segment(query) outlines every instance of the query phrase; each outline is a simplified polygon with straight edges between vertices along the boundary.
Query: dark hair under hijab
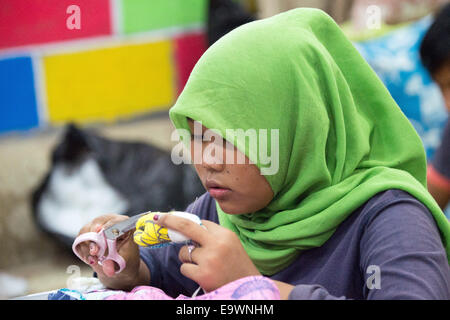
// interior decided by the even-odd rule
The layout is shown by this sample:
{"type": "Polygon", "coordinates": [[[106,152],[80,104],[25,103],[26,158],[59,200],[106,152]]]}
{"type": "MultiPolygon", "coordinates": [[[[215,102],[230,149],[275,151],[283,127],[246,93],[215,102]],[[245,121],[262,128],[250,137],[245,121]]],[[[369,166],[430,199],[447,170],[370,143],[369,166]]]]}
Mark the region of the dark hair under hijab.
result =
{"type": "Polygon", "coordinates": [[[442,7],[440,11],[436,14],[435,20],[423,38],[420,48],[420,55],[423,64],[432,75],[446,62],[450,60],[450,3],[442,7]]]}

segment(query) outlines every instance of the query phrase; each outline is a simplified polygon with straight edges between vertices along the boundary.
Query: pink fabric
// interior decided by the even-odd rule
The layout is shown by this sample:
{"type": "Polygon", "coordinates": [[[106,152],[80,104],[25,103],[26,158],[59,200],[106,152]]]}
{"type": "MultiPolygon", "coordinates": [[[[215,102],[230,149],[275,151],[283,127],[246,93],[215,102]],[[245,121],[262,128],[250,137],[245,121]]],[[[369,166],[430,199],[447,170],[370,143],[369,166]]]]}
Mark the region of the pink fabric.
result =
{"type": "Polygon", "coordinates": [[[194,297],[195,298],[180,295],[175,299],[165,294],[161,289],[149,286],[140,286],[135,288],[130,292],[123,292],[109,296],[105,300],[280,300],[280,293],[273,281],[268,278],[261,276],[252,276],[243,278],[227,284],[214,291],[194,297]]]}

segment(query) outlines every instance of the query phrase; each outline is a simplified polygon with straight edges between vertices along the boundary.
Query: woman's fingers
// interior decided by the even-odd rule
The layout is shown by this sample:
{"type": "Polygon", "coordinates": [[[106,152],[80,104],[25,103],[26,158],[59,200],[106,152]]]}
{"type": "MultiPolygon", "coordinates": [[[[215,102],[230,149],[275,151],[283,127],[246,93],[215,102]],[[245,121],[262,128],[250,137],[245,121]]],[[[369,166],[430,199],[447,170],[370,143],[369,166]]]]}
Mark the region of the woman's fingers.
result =
{"type": "MultiPolygon", "coordinates": [[[[128,216],[112,214],[107,214],[98,217],[93,220],[89,223],[82,227],[78,235],[89,232],[93,232],[97,233],[106,228],[114,224],[130,218],[128,216]]],[[[92,266],[97,265],[98,259],[97,255],[99,254],[100,248],[95,242],[91,241],[86,241],[79,244],[76,249],[80,254],[84,262],[92,266]]],[[[107,252],[104,253],[107,254],[107,252]]]]}
{"type": "Polygon", "coordinates": [[[93,255],[89,255],[87,259],[89,265],[94,266],[98,263],[98,259],[97,257],[93,255]]]}
{"type": "Polygon", "coordinates": [[[194,264],[198,262],[198,257],[201,256],[202,252],[204,248],[193,246],[195,245],[184,245],[180,250],[178,256],[180,261],[184,263],[194,263],[194,264]],[[191,252],[189,255],[189,248],[191,248],[191,252]]]}
{"type": "Polygon", "coordinates": [[[186,277],[198,283],[199,283],[199,281],[198,276],[201,275],[200,268],[198,265],[190,263],[183,263],[180,267],[180,273],[186,277]]]}
{"type": "MultiPolygon", "coordinates": [[[[213,222],[208,220],[202,220],[202,223],[205,228],[211,233],[213,234],[222,233],[223,229],[224,231],[224,227],[221,226],[216,223],[213,222]]],[[[225,230],[229,230],[227,229],[225,229],[225,230]]]]}
{"type": "Polygon", "coordinates": [[[176,231],[179,231],[190,237],[201,245],[200,247],[184,246],[179,250],[179,258],[182,263],[180,267],[180,272],[200,285],[207,292],[214,290],[225,284],[240,278],[251,275],[259,275],[259,272],[245,251],[238,236],[232,231],[213,222],[204,220],[202,222],[206,229],[200,226],[195,226],[190,223],[186,223],[182,225],[177,221],[168,216],[165,219],[167,227],[180,228],[176,231]],[[189,247],[192,248],[189,255],[189,247]]]}
{"type": "Polygon", "coordinates": [[[88,263],[88,258],[90,254],[89,250],[89,246],[84,242],[79,244],[78,244],[76,248],[77,251],[81,257],[83,261],[83,262],[88,263]]]}
{"type": "Polygon", "coordinates": [[[212,236],[205,228],[198,224],[188,219],[180,217],[170,214],[162,214],[155,222],[159,225],[178,232],[203,246],[209,241],[210,241],[212,236]]]}
{"type": "Polygon", "coordinates": [[[116,271],[115,267],[115,262],[111,260],[104,260],[102,264],[102,269],[105,275],[109,277],[111,277],[115,275],[115,271],[116,271]]]}

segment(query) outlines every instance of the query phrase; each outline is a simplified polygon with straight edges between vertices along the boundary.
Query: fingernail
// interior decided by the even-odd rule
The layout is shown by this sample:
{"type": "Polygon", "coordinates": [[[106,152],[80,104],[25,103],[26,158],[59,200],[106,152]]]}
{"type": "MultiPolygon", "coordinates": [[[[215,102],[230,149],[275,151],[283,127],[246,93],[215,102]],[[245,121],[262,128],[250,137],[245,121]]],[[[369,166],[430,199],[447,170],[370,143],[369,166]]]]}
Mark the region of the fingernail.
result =
{"type": "Polygon", "coordinates": [[[156,213],[153,217],[153,220],[156,221],[159,219],[159,215],[157,214],[156,213]]]}

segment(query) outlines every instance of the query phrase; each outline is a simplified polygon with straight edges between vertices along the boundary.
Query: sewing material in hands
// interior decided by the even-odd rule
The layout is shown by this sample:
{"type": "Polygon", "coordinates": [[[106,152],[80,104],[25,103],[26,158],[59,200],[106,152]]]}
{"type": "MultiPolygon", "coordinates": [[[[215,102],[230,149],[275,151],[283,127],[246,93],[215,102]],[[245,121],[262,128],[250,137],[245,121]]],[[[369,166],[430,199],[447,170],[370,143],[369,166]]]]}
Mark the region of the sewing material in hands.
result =
{"type": "MultiPolygon", "coordinates": [[[[134,242],[140,246],[156,248],[162,247],[172,243],[187,243],[191,240],[182,234],[176,231],[157,225],[154,218],[155,215],[161,215],[161,212],[152,212],[143,216],[136,222],[136,230],[134,234],[134,242]]],[[[200,218],[194,214],[178,211],[174,211],[167,213],[180,217],[188,219],[200,225],[202,225],[200,218]]]]}

